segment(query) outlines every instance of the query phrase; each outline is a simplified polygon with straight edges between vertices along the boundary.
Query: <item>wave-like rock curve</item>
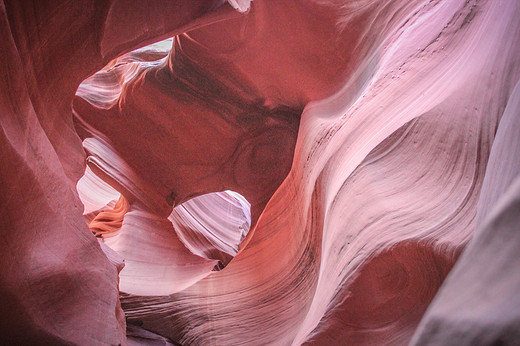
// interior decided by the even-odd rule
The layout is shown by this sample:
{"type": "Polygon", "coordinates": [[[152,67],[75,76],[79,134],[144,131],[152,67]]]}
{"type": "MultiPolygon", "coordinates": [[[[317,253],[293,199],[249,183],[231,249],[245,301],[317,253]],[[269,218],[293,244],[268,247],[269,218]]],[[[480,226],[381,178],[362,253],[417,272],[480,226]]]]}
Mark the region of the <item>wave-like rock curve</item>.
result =
{"type": "Polygon", "coordinates": [[[4,64],[0,102],[0,150],[4,164],[0,168],[0,218],[2,225],[1,325],[8,343],[124,344],[127,320],[130,343],[138,339],[193,345],[461,344],[518,343],[518,253],[519,101],[520,5],[516,0],[380,1],[254,1],[156,1],[130,5],[119,2],[63,2],[56,8],[44,3],[4,1],[0,7],[4,64]],[[172,36],[170,50],[160,46],[134,50],[172,36]],[[223,191],[234,190],[251,203],[249,219],[246,201],[223,191]],[[208,223],[219,231],[211,234],[208,223]]]}

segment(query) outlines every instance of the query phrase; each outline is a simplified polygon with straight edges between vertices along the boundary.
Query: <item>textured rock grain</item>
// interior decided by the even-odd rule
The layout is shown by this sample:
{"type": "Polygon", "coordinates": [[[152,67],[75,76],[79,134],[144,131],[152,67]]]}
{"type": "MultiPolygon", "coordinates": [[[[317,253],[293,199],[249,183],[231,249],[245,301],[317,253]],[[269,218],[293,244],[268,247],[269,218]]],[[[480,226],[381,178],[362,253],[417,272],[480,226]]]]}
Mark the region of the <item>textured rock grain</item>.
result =
{"type": "Polygon", "coordinates": [[[1,303],[0,322],[4,340],[11,343],[110,344],[128,344],[153,342],[189,345],[301,345],[361,344],[372,345],[476,345],[518,344],[520,339],[519,263],[520,133],[520,3],[515,0],[267,1],[185,1],[92,1],[72,2],[2,1],[0,8],[1,44],[0,141],[1,303]]]}

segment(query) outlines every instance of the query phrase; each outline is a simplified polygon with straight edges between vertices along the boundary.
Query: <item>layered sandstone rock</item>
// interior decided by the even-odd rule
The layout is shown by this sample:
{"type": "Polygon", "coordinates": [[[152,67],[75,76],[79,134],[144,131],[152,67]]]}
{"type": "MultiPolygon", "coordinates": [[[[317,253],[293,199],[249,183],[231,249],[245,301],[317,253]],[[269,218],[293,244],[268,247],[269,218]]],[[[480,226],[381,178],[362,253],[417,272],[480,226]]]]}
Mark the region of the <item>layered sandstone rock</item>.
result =
{"type": "Polygon", "coordinates": [[[0,214],[2,236],[1,315],[2,340],[8,343],[59,344],[116,344],[125,342],[125,319],[118,302],[118,271],[122,268],[117,257],[108,258],[89,230],[81,215],[83,209],[74,186],[85,170],[83,148],[72,122],[71,105],[75,92],[82,81],[117,56],[161,37],[171,36],[208,23],[239,15],[234,9],[222,5],[220,1],[190,1],[141,2],[130,5],[119,1],[46,2],[36,1],[3,1],[0,8],[2,78],[0,102],[1,125],[0,214]]]}
{"type": "Polygon", "coordinates": [[[518,256],[520,133],[519,103],[520,7],[516,0],[383,1],[254,1],[154,1],[130,5],[122,2],[57,4],[5,1],[2,10],[3,73],[1,98],[2,152],[1,182],[2,258],[2,323],[7,341],[91,344],[127,343],[125,317],[128,323],[128,343],[172,342],[184,345],[415,344],[468,344],[519,343],[518,256]]]}

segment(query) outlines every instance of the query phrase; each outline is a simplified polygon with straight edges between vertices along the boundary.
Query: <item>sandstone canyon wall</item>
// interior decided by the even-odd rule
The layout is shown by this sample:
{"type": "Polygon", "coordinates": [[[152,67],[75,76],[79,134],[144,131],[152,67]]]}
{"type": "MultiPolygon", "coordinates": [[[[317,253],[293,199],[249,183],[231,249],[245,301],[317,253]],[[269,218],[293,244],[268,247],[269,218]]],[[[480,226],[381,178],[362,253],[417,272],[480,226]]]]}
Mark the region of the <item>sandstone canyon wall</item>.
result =
{"type": "Polygon", "coordinates": [[[343,1],[339,0],[171,1],[3,1],[0,8],[2,74],[0,98],[0,209],[1,241],[0,310],[1,340],[7,344],[29,344],[334,345],[467,345],[520,344],[520,8],[517,0],[433,0],[343,1]]]}

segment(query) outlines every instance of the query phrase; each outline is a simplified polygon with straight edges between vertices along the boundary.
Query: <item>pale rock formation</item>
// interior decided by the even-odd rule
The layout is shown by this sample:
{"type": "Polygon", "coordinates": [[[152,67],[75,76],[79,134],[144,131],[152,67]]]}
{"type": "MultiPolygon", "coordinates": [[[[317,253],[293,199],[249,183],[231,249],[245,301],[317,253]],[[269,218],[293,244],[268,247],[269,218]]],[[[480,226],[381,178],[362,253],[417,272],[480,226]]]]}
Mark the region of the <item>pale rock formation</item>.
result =
{"type": "Polygon", "coordinates": [[[120,193],[105,182],[95,175],[89,167],[87,167],[83,176],[78,182],[76,187],[81,201],[84,207],[83,214],[89,214],[98,211],[107,207],[114,207],[115,203],[120,198],[120,193]]]}
{"type": "Polygon", "coordinates": [[[487,167],[477,214],[476,229],[473,239],[451,273],[423,319],[412,341],[412,345],[488,345],[492,344],[513,345],[520,343],[520,298],[519,294],[520,280],[518,273],[520,266],[519,248],[520,240],[520,156],[520,85],[518,82],[508,101],[500,122],[487,167]]]}
{"type": "Polygon", "coordinates": [[[210,274],[211,270],[221,270],[237,254],[240,244],[248,233],[251,224],[250,205],[240,194],[228,191],[206,194],[192,199],[174,208],[168,219],[158,217],[145,211],[136,203],[129,205],[128,201],[109,185],[97,177],[88,166],[85,173],[77,185],[78,193],[85,206],[84,214],[90,229],[102,242],[126,258],[126,265],[120,274],[121,281],[120,290],[127,293],[156,294],[172,293],[183,289],[210,274]],[[187,267],[184,257],[193,258],[193,254],[200,256],[194,261],[201,264],[200,271],[195,270],[193,262],[187,267]],[[163,273],[171,270],[171,280],[167,279],[163,273]],[[218,261],[204,261],[203,259],[218,261]]]}
{"type": "Polygon", "coordinates": [[[173,224],[176,232],[183,243],[191,252],[203,258],[220,260],[217,269],[221,269],[239,252],[239,246],[247,235],[251,226],[250,205],[247,200],[240,195],[231,191],[224,191],[200,196],[190,200],[173,209],[169,219],[173,224]]]}

